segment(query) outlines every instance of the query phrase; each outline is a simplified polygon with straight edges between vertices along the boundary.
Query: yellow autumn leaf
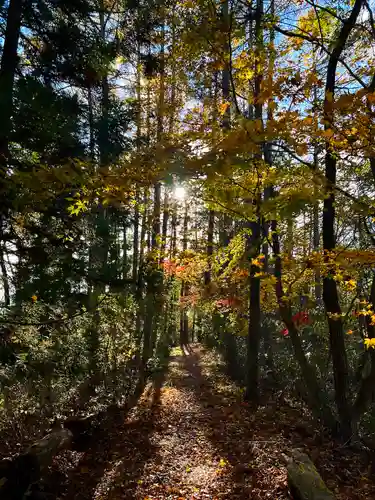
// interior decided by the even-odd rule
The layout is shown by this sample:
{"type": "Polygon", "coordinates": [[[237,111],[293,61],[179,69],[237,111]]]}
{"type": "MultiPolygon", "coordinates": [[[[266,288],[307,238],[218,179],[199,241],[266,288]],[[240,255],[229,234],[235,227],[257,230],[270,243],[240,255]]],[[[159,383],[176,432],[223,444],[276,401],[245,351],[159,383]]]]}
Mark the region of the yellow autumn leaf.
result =
{"type": "Polygon", "coordinates": [[[345,282],[345,288],[348,290],[353,290],[355,289],[357,284],[355,280],[353,279],[351,279],[345,282]]]}
{"type": "Polygon", "coordinates": [[[367,348],[371,348],[369,347],[375,348],[375,338],[366,338],[364,341],[364,343],[366,347],[367,348]]]}

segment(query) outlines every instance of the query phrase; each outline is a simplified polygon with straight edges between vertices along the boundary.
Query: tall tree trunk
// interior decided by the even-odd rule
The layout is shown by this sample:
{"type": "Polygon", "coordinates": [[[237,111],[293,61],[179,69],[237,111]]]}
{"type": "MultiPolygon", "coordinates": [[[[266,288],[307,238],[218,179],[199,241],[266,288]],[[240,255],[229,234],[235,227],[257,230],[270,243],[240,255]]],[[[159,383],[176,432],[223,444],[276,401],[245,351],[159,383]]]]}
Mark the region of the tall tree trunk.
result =
{"type": "MultiPolygon", "coordinates": [[[[136,85],[137,105],[136,128],[136,144],[137,152],[140,153],[141,146],[142,126],[142,118],[141,95],[141,62],[140,45],[138,41],[137,50],[137,80],[136,85]]],[[[136,205],[134,211],[134,222],[133,245],[132,277],[135,285],[137,282],[139,261],[139,221],[140,217],[139,212],[139,189],[137,186],[135,195],[136,205]]],[[[142,239],[140,243],[144,243],[142,239]]]]}
{"type": "Polygon", "coordinates": [[[168,188],[166,185],[165,187],[164,197],[163,208],[162,232],[161,243],[161,262],[164,262],[167,240],[168,223],[169,217],[169,193],[168,188]]]}
{"type": "MultiPolygon", "coordinates": [[[[148,280],[146,295],[146,316],[144,326],[144,342],[143,359],[145,363],[152,353],[153,348],[156,343],[158,327],[162,306],[162,282],[159,282],[160,272],[157,267],[159,261],[160,239],[161,191],[161,182],[157,181],[154,186],[154,199],[152,219],[151,248],[154,255],[150,261],[147,271],[147,282],[148,280]]],[[[162,24],[160,58],[161,62],[159,91],[157,111],[157,125],[156,136],[157,144],[161,142],[163,137],[165,94],[165,77],[164,73],[165,69],[165,27],[163,19],[162,24]]]]}
{"type": "MultiPolygon", "coordinates": [[[[90,385],[91,391],[98,382],[99,372],[98,353],[100,345],[100,336],[99,332],[100,320],[100,314],[98,306],[101,294],[105,293],[105,285],[109,253],[109,224],[107,212],[103,207],[98,207],[96,214],[95,243],[92,252],[92,264],[97,275],[92,294],[90,296],[90,307],[95,310],[90,328],[87,333],[88,337],[88,344],[90,360],[90,372],[91,378],[90,385]]],[[[109,159],[109,138],[108,125],[109,97],[108,74],[106,73],[102,76],[101,87],[102,92],[101,99],[101,115],[99,135],[99,155],[100,167],[106,166],[109,159]]],[[[105,15],[104,1],[101,0],[99,14],[99,19],[100,33],[104,44],[106,42],[105,15]]]]}
{"type": "Polygon", "coordinates": [[[207,246],[206,250],[207,260],[207,270],[205,271],[204,280],[206,286],[210,285],[211,279],[212,260],[213,250],[214,229],[215,221],[215,210],[209,210],[208,216],[209,216],[208,220],[207,237],[207,246]]]}
{"type": "MultiPolygon", "coordinates": [[[[108,128],[109,121],[109,93],[108,74],[106,69],[101,81],[101,89],[102,93],[101,98],[101,115],[99,135],[100,165],[107,165],[109,158],[109,126],[108,128]]],[[[105,11],[104,0],[101,0],[101,6],[99,14],[100,29],[103,42],[106,43],[106,32],[105,11]]]]}
{"type": "MultiPolygon", "coordinates": [[[[208,213],[208,223],[207,234],[206,247],[207,265],[207,269],[204,274],[204,282],[207,287],[211,282],[212,260],[214,245],[215,216],[215,211],[211,209],[208,213]]],[[[213,78],[213,92],[211,89],[212,101],[212,142],[214,146],[216,137],[216,125],[218,117],[217,109],[218,101],[218,74],[216,71],[213,78]]],[[[227,90],[227,94],[229,90],[227,79],[225,79],[224,86],[227,90]]]]}
{"type": "Polygon", "coordinates": [[[142,217],[141,225],[140,242],[139,257],[137,273],[136,288],[136,300],[138,304],[138,308],[136,318],[136,324],[135,329],[138,347],[140,347],[141,342],[142,338],[142,326],[144,319],[145,314],[144,297],[144,258],[145,240],[146,234],[148,213],[147,212],[147,204],[148,198],[147,193],[148,191],[146,187],[144,190],[143,201],[144,211],[142,217]]]}
{"type": "MultiPolygon", "coordinates": [[[[249,286],[250,290],[249,305],[249,319],[247,343],[247,381],[246,398],[256,404],[259,398],[259,352],[261,328],[260,285],[260,279],[257,275],[260,270],[258,266],[252,263],[250,264],[249,286]]],[[[255,118],[258,122],[263,123],[263,105],[260,98],[262,81],[262,71],[260,67],[263,50],[263,0],[257,0],[255,16],[255,67],[254,90],[254,104],[255,118]]],[[[254,214],[253,220],[250,224],[251,235],[248,239],[248,255],[251,260],[260,253],[261,235],[260,208],[261,200],[260,187],[257,185],[257,191],[251,202],[253,206],[254,214]]],[[[262,163],[262,152],[255,155],[253,168],[258,169],[260,161],[262,163]]],[[[262,148],[260,144],[260,152],[262,148]]]]}
{"type": "MultiPolygon", "coordinates": [[[[330,337],[330,346],[333,364],[335,392],[335,399],[340,421],[340,431],[344,438],[349,439],[352,434],[351,415],[348,397],[348,367],[342,320],[337,287],[331,272],[323,278],[323,299],[327,315],[330,337]]],[[[336,83],[336,73],[338,63],[349,36],[355,24],[364,0],[356,0],[349,17],[343,24],[334,44],[328,63],[325,89],[324,110],[324,124],[325,131],[334,131],[334,99],[336,83]]],[[[335,218],[335,194],[334,189],[336,182],[336,170],[337,158],[329,139],[326,140],[325,173],[327,188],[327,193],[324,202],[322,236],[326,262],[329,263],[329,253],[335,250],[335,234],[334,230],[335,218]]]]}
{"type": "Polygon", "coordinates": [[[94,116],[92,91],[92,87],[93,86],[89,85],[88,90],[88,107],[89,129],[89,138],[90,156],[92,161],[94,161],[95,157],[95,144],[94,123],[94,116]]]}
{"type": "Polygon", "coordinates": [[[4,224],[3,217],[1,214],[0,217],[0,266],[3,284],[4,300],[4,304],[7,308],[10,304],[10,289],[7,269],[5,260],[6,248],[4,240],[3,230],[4,224]]]}
{"type": "MultiPolygon", "coordinates": [[[[366,377],[362,378],[362,368],[360,374],[362,380],[352,410],[353,426],[355,427],[363,414],[367,409],[370,403],[374,401],[375,391],[375,349],[372,348],[365,350],[363,353],[363,362],[361,368],[366,364],[367,357],[370,359],[371,366],[370,371],[366,377]]],[[[369,305],[374,312],[375,308],[375,272],[373,268],[372,286],[371,284],[369,305]]],[[[375,337],[375,326],[373,325],[370,317],[366,315],[365,319],[366,323],[367,337],[370,339],[375,337]]],[[[373,154],[370,158],[370,169],[374,186],[375,186],[375,157],[373,154]]],[[[370,123],[374,121],[375,115],[371,101],[367,99],[368,114],[370,119],[370,123]]],[[[369,88],[369,92],[373,92],[375,88],[375,74],[374,74],[369,88]]]]}
{"type": "Polygon", "coordinates": [[[170,136],[173,134],[175,122],[176,110],[176,63],[175,59],[176,41],[175,15],[175,10],[176,6],[174,5],[172,8],[171,31],[172,32],[171,49],[169,57],[170,57],[171,71],[171,94],[170,99],[169,122],[168,131],[170,136]]]}
{"type": "MultiPolygon", "coordinates": [[[[189,338],[188,323],[187,306],[184,302],[184,298],[188,295],[188,286],[186,282],[182,280],[181,287],[180,298],[182,303],[181,304],[180,329],[180,345],[184,345],[188,344],[189,338]]],[[[183,227],[183,252],[187,251],[188,243],[187,237],[188,231],[188,204],[185,200],[184,216],[183,227]]]]}
{"type": "MultiPolygon", "coordinates": [[[[313,226],[313,248],[314,252],[320,252],[320,242],[319,219],[319,201],[315,200],[313,206],[313,218],[312,222],[313,226]]],[[[315,274],[315,300],[317,305],[321,305],[322,301],[322,294],[321,275],[319,266],[316,267],[315,274]]],[[[318,107],[318,88],[316,84],[314,84],[313,92],[314,100],[313,104],[314,112],[314,124],[316,128],[318,125],[318,115],[317,111],[318,107]]],[[[318,175],[319,169],[319,145],[317,140],[314,140],[314,145],[313,160],[314,170],[318,175]]],[[[316,57],[316,51],[314,50],[314,63],[315,69],[317,64],[316,57]]],[[[317,196],[317,186],[315,189],[317,196]]]]}
{"type": "Polygon", "coordinates": [[[21,26],[23,0],[10,0],[7,13],[7,17],[0,71],[0,95],[1,109],[0,132],[0,184],[1,210],[5,210],[5,193],[6,189],[5,180],[7,174],[7,170],[9,157],[9,142],[12,125],[11,123],[13,111],[13,96],[15,76],[18,63],[18,56],[17,52],[21,26]]]}
{"type": "MultiPolygon", "coordinates": [[[[163,133],[165,97],[165,77],[164,73],[165,69],[165,46],[164,48],[165,40],[165,28],[163,20],[162,32],[162,36],[160,56],[161,65],[160,72],[160,76],[159,95],[157,115],[157,142],[160,143],[163,138],[163,133]]],[[[161,182],[157,181],[154,187],[154,206],[153,219],[152,242],[152,247],[153,251],[157,251],[160,246],[160,226],[161,204],[161,182]]]]}
{"type": "MultiPolygon", "coordinates": [[[[267,85],[270,92],[270,97],[267,104],[267,122],[272,122],[274,118],[273,115],[273,104],[274,100],[272,91],[273,85],[274,74],[276,53],[275,48],[275,31],[272,25],[269,32],[269,60],[267,80],[267,85]]],[[[264,345],[265,365],[266,365],[270,375],[275,376],[275,369],[273,353],[272,338],[272,333],[269,325],[266,320],[266,314],[261,312],[261,322],[264,345]]],[[[264,260],[263,271],[267,276],[270,272],[269,259],[269,235],[270,222],[267,217],[263,217],[262,226],[262,232],[263,240],[262,251],[264,255],[264,260]]],[[[263,148],[264,160],[267,166],[272,167],[273,161],[271,147],[269,143],[265,141],[263,148]]],[[[272,197],[273,191],[272,187],[268,186],[264,189],[264,201],[266,202],[272,197]]],[[[273,18],[275,14],[275,1],[271,0],[270,5],[270,14],[273,18]]],[[[251,40],[251,26],[248,32],[251,40]]],[[[266,295],[264,299],[266,303],[268,299],[266,295]]]]}
{"type": "Polygon", "coordinates": [[[123,236],[122,247],[123,251],[122,260],[122,276],[125,281],[127,278],[128,271],[127,244],[127,224],[126,220],[123,224],[123,236]]]}

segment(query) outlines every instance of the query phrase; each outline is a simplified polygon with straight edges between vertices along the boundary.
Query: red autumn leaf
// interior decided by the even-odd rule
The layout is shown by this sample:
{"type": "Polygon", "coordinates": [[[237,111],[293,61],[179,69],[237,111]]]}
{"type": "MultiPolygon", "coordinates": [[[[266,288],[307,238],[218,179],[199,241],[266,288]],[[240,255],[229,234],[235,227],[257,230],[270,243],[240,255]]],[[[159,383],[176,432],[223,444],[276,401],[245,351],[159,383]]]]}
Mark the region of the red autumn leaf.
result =
{"type": "Polygon", "coordinates": [[[305,324],[309,324],[310,320],[308,312],[302,311],[299,312],[292,316],[292,318],[294,322],[295,322],[297,326],[305,324]]]}

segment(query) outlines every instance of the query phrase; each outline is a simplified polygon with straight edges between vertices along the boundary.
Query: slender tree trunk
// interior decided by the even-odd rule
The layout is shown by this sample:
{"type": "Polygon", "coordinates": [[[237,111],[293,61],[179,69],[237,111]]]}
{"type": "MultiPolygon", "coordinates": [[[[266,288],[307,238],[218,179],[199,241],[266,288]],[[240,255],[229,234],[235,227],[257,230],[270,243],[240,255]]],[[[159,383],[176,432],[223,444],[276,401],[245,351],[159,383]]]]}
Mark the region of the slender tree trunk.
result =
{"type": "Polygon", "coordinates": [[[279,237],[278,232],[277,223],[274,219],[271,223],[273,249],[273,253],[275,262],[274,273],[276,279],[275,290],[281,317],[288,330],[296,359],[299,365],[307,393],[307,397],[310,408],[317,417],[322,419],[325,424],[331,429],[335,428],[336,421],[325,399],[319,386],[318,377],[314,368],[308,361],[304,352],[299,332],[292,318],[291,308],[289,304],[285,299],[282,282],[282,263],[281,259],[279,237]]]}
{"type": "MultiPolygon", "coordinates": [[[[160,76],[159,97],[157,117],[157,142],[160,143],[163,137],[164,112],[165,100],[165,84],[164,65],[165,49],[164,45],[165,31],[164,23],[163,22],[162,33],[162,37],[160,57],[161,63],[160,76]]],[[[161,204],[161,182],[157,182],[154,187],[154,206],[153,219],[152,242],[152,249],[157,251],[160,246],[160,226],[161,204]]]]}
{"type": "MultiPolygon", "coordinates": [[[[140,45],[138,42],[137,51],[137,76],[136,89],[137,99],[136,136],[136,142],[137,152],[139,153],[141,149],[142,123],[141,91],[141,64],[140,45]]],[[[132,277],[135,285],[137,282],[139,259],[139,221],[140,217],[139,212],[139,189],[137,186],[135,195],[136,203],[134,211],[134,224],[133,247],[132,277]]],[[[140,243],[144,243],[142,239],[140,243]]]]}
{"type": "MultiPolygon", "coordinates": [[[[269,62],[267,79],[267,83],[270,93],[270,97],[268,101],[267,112],[267,122],[272,122],[274,118],[273,115],[273,85],[275,62],[276,55],[275,46],[275,30],[271,25],[269,35],[270,40],[269,45],[269,62]]],[[[261,322],[264,345],[265,363],[270,374],[275,378],[275,369],[273,353],[272,338],[272,333],[269,325],[266,320],[266,314],[261,312],[261,322]]],[[[268,241],[270,236],[269,232],[270,222],[266,217],[263,217],[262,232],[263,240],[262,251],[264,255],[264,262],[263,271],[267,276],[270,272],[269,259],[269,245],[268,241]]],[[[267,141],[263,146],[264,160],[266,165],[271,167],[273,163],[272,153],[270,145],[267,141]]],[[[264,189],[264,201],[267,202],[272,196],[273,190],[269,186],[264,189]]],[[[270,14],[273,18],[275,14],[275,1],[271,0],[270,5],[270,14]]],[[[251,26],[248,32],[251,40],[251,26]]],[[[263,299],[267,302],[267,296],[263,299]]]]}
{"type": "MultiPolygon", "coordinates": [[[[159,180],[154,186],[154,199],[152,219],[151,248],[154,255],[148,266],[147,273],[146,310],[146,314],[144,328],[144,342],[143,359],[145,363],[149,357],[156,343],[157,337],[158,325],[162,310],[162,293],[163,283],[158,281],[160,270],[156,270],[159,262],[160,241],[161,231],[160,225],[161,205],[161,183],[159,180]]],[[[157,116],[157,125],[156,136],[157,144],[161,142],[163,138],[165,89],[164,61],[165,55],[165,28],[163,19],[161,48],[160,55],[161,64],[157,116]]]]}
{"type": "Polygon", "coordinates": [[[207,269],[205,272],[204,281],[206,286],[210,285],[211,279],[212,260],[213,250],[214,227],[215,225],[215,214],[214,210],[210,210],[208,216],[209,216],[208,220],[207,239],[207,246],[206,250],[207,260],[207,269]]]}
{"type": "Polygon", "coordinates": [[[138,266],[137,272],[136,289],[136,299],[138,304],[138,308],[136,318],[136,324],[135,328],[137,341],[139,348],[141,343],[142,337],[142,326],[144,319],[145,312],[144,299],[144,256],[145,240],[147,225],[147,189],[145,188],[143,197],[143,201],[144,211],[142,217],[141,225],[140,244],[138,266]]]}
{"type": "Polygon", "coordinates": [[[127,247],[127,225],[126,220],[123,225],[123,240],[122,245],[123,249],[122,264],[122,276],[125,281],[127,279],[128,269],[127,247]]]}
{"type": "Polygon", "coordinates": [[[95,145],[94,124],[94,115],[93,104],[92,89],[91,85],[89,85],[88,90],[88,100],[89,134],[89,138],[90,156],[92,161],[94,161],[95,157],[95,145]]]}
{"type": "MultiPolygon", "coordinates": [[[[207,269],[204,274],[204,282],[207,287],[211,282],[212,264],[212,260],[214,245],[215,216],[215,211],[211,209],[208,213],[207,244],[206,242],[207,269]]],[[[216,125],[218,117],[217,109],[218,101],[218,75],[216,71],[213,79],[213,93],[211,89],[211,93],[213,94],[212,111],[212,140],[214,146],[216,137],[216,125]]],[[[227,79],[226,78],[224,85],[229,93],[229,89],[227,79]]]]}
{"type": "Polygon", "coordinates": [[[175,15],[175,4],[172,9],[171,30],[172,34],[170,58],[171,62],[171,94],[170,99],[169,122],[168,130],[170,137],[174,130],[176,110],[176,64],[175,60],[176,40],[175,15]]]}
{"type": "MultiPolygon", "coordinates": [[[[320,242],[319,219],[319,201],[315,200],[313,206],[313,248],[314,252],[320,252],[320,242]]],[[[315,274],[315,298],[317,306],[322,304],[322,294],[321,275],[319,266],[316,267],[315,274]]],[[[317,174],[319,171],[319,146],[318,141],[314,140],[314,147],[313,158],[314,170],[317,174]]],[[[316,128],[318,125],[318,116],[317,112],[318,104],[318,89],[316,84],[314,84],[313,95],[314,93],[314,123],[316,128]]],[[[315,58],[316,58],[316,51],[314,51],[314,65],[316,66],[317,62],[315,58]]],[[[317,186],[315,189],[317,196],[317,186]]]]}
{"type": "MultiPolygon", "coordinates": [[[[259,398],[259,352],[261,329],[260,284],[260,279],[258,275],[260,268],[252,262],[250,266],[249,285],[250,290],[249,305],[249,319],[247,343],[247,381],[246,398],[256,404],[259,398]]],[[[261,88],[263,76],[260,67],[263,50],[263,30],[262,26],[263,18],[263,0],[257,0],[255,16],[255,41],[256,45],[255,56],[254,101],[255,119],[263,124],[263,105],[260,99],[261,88]]],[[[251,235],[248,240],[248,255],[251,260],[260,253],[261,235],[260,208],[261,200],[260,187],[257,185],[257,191],[251,202],[253,206],[254,214],[253,220],[250,224],[251,235]]],[[[262,163],[262,153],[255,155],[253,168],[258,169],[260,161],[262,163]]]]}
{"type": "MultiPolygon", "coordinates": [[[[109,94],[108,73],[106,71],[102,78],[101,83],[102,96],[101,97],[101,117],[99,135],[100,157],[100,165],[107,165],[109,158],[109,130],[108,126],[109,120],[109,94]]],[[[101,7],[99,15],[101,35],[104,43],[106,42],[106,30],[104,1],[102,0],[101,3],[101,7]]]]}
{"type": "MultiPolygon", "coordinates": [[[[105,282],[106,278],[109,253],[109,224],[107,212],[103,207],[99,207],[96,213],[95,245],[92,254],[92,264],[97,274],[97,282],[94,284],[93,291],[90,297],[90,307],[95,310],[93,317],[92,323],[88,332],[88,344],[90,360],[90,370],[91,378],[90,387],[92,390],[98,381],[99,373],[98,353],[100,345],[100,336],[99,332],[100,320],[100,314],[98,306],[100,295],[105,292],[105,282]]],[[[108,74],[106,73],[102,76],[101,87],[102,92],[101,99],[101,117],[99,135],[99,158],[101,167],[107,165],[109,158],[109,136],[108,125],[109,97],[108,74]]],[[[103,1],[101,1],[99,13],[99,18],[100,32],[104,44],[106,42],[105,15],[105,7],[103,1]]]]}
{"type": "Polygon", "coordinates": [[[169,187],[165,186],[164,200],[163,207],[163,216],[162,227],[161,250],[161,262],[164,262],[166,248],[167,238],[168,225],[169,215],[170,210],[169,209],[169,195],[168,188],[169,187]]]}
{"type": "Polygon", "coordinates": [[[3,230],[2,230],[4,223],[2,215],[0,215],[0,232],[1,230],[0,239],[0,266],[3,284],[4,298],[4,304],[7,308],[10,304],[10,289],[7,268],[6,269],[5,257],[6,249],[3,234],[3,230]]]}
{"type": "MultiPolygon", "coordinates": [[[[180,296],[182,304],[181,305],[180,330],[180,345],[187,345],[189,340],[187,306],[184,302],[184,298],[188,295],[188,286],[186,282],[182,281],[181,285],[181,289],[180,296]]],[[[183,252],[187,251],[188,244],[187,240],[188,226],[188,204],[185,200],[184,218],[183,227],[183,252]]]]}

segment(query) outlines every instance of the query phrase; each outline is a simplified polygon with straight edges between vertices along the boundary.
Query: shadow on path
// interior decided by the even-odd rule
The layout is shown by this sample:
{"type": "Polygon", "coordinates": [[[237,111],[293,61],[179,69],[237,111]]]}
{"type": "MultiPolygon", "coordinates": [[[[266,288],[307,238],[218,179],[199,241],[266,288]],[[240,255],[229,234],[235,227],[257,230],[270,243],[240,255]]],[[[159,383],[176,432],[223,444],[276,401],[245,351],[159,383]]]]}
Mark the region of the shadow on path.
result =
{"type": "MultiPolygon", "coordinates": [[[[244,403],[238,389],[219,370],[217,356],[199,346],[189,346],[182,349],[182,354],[170,358],[168,372],[159,372],[143,392],[136,406],[127,412],[122,411],[106,416],[86,452],[67,455],[67,463],[76,460],[74,468],[67,472],[65,486],[52,497],[56,499],[107,500],[229,500],[285,500],[289,498],[286,483],[286,472],[281,460],[281,453],[295,446],[305,446],[309,453],[309,439],[294,436],[291,430],[299,417],[271,400],[254,412],[244,403]]],[[[319,469],[324,468],[334,479],[334,486],[345,492],[339,500],[359,500],[364,498],[358,479],[364,472],[358,469],[360,476],[345,480],[340,467],[343,463],[332,458],[328,442],[317,463],[319,469]]],[[[374,498],[375,486],[367,498],[374,498]]]]}
{"type": "Polygon", "coordinates": [[[321,441],[321,437],[309,431],[309,420],[303,417],[301,412],[286,405],[281,406],[280,401],[266,400],[264,405],[253,411],[249,407],[235,391],[235,386],[223,375],[215,364],[217,358],[200,346],[194,348],[190,356],[185,356],[180,360],[186,376],[174,380],[175,386],[190,388],[202,408],[202,425],[208,438],[221,456],[229,465],[223,467],[223,475],[227,477],[228,490],[220,499],[239,499],[250,498],[254,500],[268,499],[279,500],[290,498],[286,483],[286,472],[280,455],[296,447],[302,448],[312,457],[328,487],[338,494],[338,498],[354,500],[368,498],[375,498],[375,484],[368,476],[365,463],[362,457],[348,448],[339,447],[329,440],[321,441]],[[213,361],[210,367],[210,355],[213,361]]]}
{"type": "MultiPolygon", "coordinates": [[[[192,391],[202,410],[196,423],[202,427],[208,440],[212,443],[217,452],[218,466],[218,474],[222,474],[227,485],[227,493],[219,498],[231,499],[250,498],[254,500],[259,499],[271,498],[275,500],[289,498],[285,480],[285,472],[276,455],[283,450],[273,448],[280,446],[277,437],[278,431],[268,422],[258,422],[255,433],[256,414],[251,413],[246,406],[242,406],[241,399],[233,390],[233,385],[225,387],[225,377],[221,376],[222,388],[215,377],[209,378],[203,372],[200,363],[200,357],[196,350],[189,349],[190,354],[181,357],[181,363],[185,373],[179,377],[172,377],[171,381],[175,387],[192,391]],[[270,481],[269,474],[282,476],[282,482],[278,481],[276,489],[270,488],[270,481]],[[272,442],[272,451],[269,446],[272,442]],[[268,455],[266,461],[264,454],[268,455]]],[[[217,371],[217,366],[212,368],[217,371]]]]}
{"type": "Polygon", "coordinates": [[[60,457],[46,480],[47,489],[44,498],[91,500],[98,498],[122,498],[126,500],[134,500],[137,486],[145,465],[149,459],[157,454],[157,447],[150,442],[150,435],[155,431],[155,427],[159,421],[158,417],[160,402],[161,387],[163,385],[166,369],[155,375],[154,379],[145,387],[142,383],[138,384],[136,391],[126,408],[113,410],[103,414],[99,427],[95,429],[84,452],[67,452],[60,457]],[[64,464],[69,470],[64,472],[64,464]]]}

